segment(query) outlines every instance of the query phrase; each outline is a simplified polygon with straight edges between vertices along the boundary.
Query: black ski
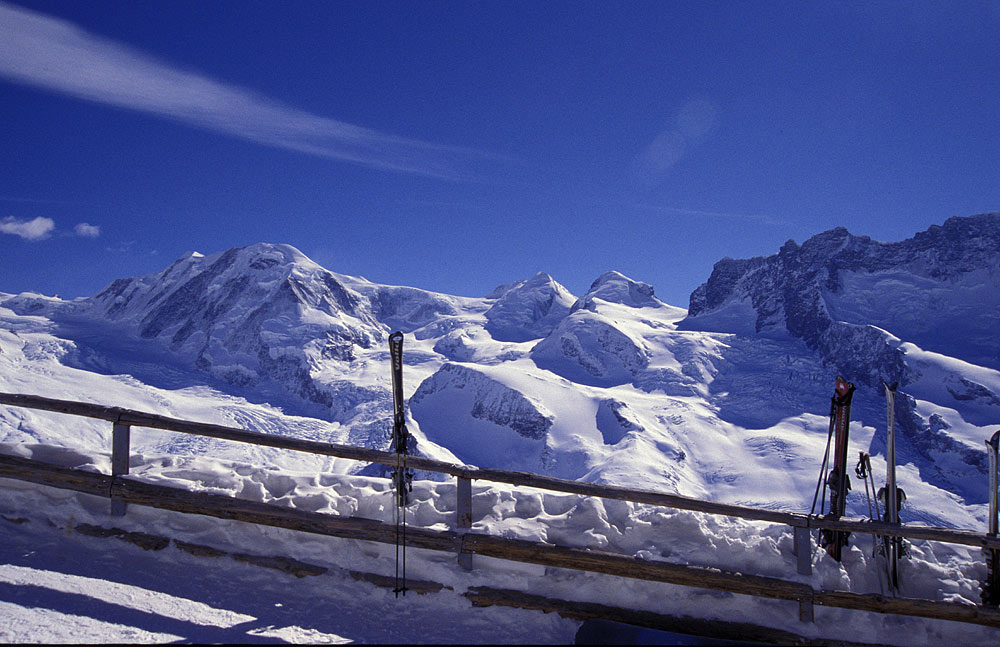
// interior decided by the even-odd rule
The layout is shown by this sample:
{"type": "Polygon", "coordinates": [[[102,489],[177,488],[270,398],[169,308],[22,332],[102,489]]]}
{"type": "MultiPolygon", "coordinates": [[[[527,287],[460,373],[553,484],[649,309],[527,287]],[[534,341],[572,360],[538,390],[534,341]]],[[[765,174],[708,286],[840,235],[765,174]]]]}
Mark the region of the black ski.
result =
{"type": "Polygon", "coordinates": [[[396,462],[392,475],[396,505],[396,575],[394,591],[396,597],[406,592],[406,507],[409,502],[409,494],[412,489],[413,473],[405,467],[410,436],[406,427],[402,380],[402,365],[403,333],[398,331],[389,335],[393,401],[393,425],[391,450],[396,453],[396,462]]]}
{"type": "MultiPolygon", "coordinates": [[[[856,387],[837,375],[831,406],[831,434],[834,438],[834,456],[833,467],[825,480],[830,492],[830,511],[828,516],[835,518],[843,516],[846,510],[846,499],[850,484],[848,474],[848,444],[851,401],[856,387]]],[[[827,530],[820,531],[819,543],[826,549],[829,555],[838,561],[841,560],[842,548],[848,544],[849,532],[827,530]]],[[[825,456],[823,470],[827,460],[825,456]]]]}

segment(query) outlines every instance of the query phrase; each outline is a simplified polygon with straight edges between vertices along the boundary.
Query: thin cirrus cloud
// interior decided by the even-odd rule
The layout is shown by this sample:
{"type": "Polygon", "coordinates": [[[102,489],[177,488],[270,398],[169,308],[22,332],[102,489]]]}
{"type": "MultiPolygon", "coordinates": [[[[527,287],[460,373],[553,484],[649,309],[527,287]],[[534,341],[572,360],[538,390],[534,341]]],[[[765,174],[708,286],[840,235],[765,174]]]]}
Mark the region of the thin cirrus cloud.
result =
{"type": "Polygon", "coordinates": [[[674,207],[670,206],[645,203],[634,203],[629,206],[635,209],[657,213],[705,219],[712,219],[755,222],[762,225],[773,226],[789,226],[789,221],[764,214],[748,213],[733,213],[674,207]]]}
{"type": "Polygon", "coordinates": [[[44,217],[37,217],[31,220],[23,220],[12,217],[8,217],[0,220],[0,233],[17,236],[28,241],[36,241],[48,238],[50,234],[54,229],[55,225],[52,219],[44,217]]]}
{"type": "Polygon", "coordinates": [[[41,88],[87,100],[150,114],[270,146],[375,168],[454,180],[481,180],[473,169],[498,160],[495,156],[460,147],[445,146],[395,136],[303,111],[240,87],[177,68],[123,44],[92,34],[69,22],[0,2],[0,75],[10,81],[41,88]]]}

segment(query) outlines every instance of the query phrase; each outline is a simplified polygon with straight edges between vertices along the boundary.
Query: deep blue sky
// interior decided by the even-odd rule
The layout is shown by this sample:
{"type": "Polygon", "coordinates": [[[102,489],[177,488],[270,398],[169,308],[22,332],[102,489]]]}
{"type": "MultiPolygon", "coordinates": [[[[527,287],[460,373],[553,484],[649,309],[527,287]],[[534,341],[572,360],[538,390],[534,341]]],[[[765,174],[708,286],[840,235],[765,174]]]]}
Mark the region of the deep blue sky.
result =
{"type": "Polygon", "coordinates": [[[480,296],[501,284],[547,271],[577,295],[608,268],[653,284],[662,300],[686,307],[688,296],[720,258],[771,254],[789,237],[799,241],[838,225],[880,240],[900,240],[952,216],[1000,210],[1000,4],[993,2],[454,2],[104,1],[0,2],[0,232],[0,292],[37,291],[67,297],[92,294],[115,278],[159,270],[187,249],[211,252],[260,241],[290,243],[333,271],[461,295],[480,296]]]}

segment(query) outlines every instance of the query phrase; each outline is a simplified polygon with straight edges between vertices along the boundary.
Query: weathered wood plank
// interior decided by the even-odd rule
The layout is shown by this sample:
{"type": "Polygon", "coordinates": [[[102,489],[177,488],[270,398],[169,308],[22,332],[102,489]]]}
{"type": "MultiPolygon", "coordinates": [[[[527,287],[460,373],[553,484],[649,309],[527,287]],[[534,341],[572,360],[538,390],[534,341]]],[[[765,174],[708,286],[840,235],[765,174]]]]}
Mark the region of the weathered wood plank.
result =
{"type": "MultiPolygon", "coordinates": [[[[354,580],[367,582],[381,588],[394,589],[399,585],[394,576],[392,576],[354,571],[348,571],[348,573],[354,580]]],[[[444,589],[452,590],[452,588],[436,582],[425,580],[415,580],[407,577],[406,584],[406,591],[420,594],[437,593],[444,589]]]]}
{"type": "Polygon", "coordinates": [[[812,571],[812,546],[811,537],[808,529],[797,527],[793,529],[793,551],[796,556],[797,573],[801,575],[811,575],[812,571]]]}
{"type": "MultiPolygon", "coordinates": [[[[407,546],[454,553],[462,541],[477,554],[515,561],[572,569],[771,598],[802,601],[811,598],[817,605],[955,621],[1000,627],[1000,610],[946,602],[831,591],[816,592],[809,585],[767,577],[729,572],[710,568],[651,561],[611,553],[554,546],[527,541],[410,527],[407,531],[407,546]]],[[[112,478],[104,475],[54,466],[32,460],[0,455],[0,477],[11,478],[103,496],[117,496],[130,503],[163,509],[235,520],[330,536],[395,544],[395,526],[375,520],[343,517],[309,512],[214,494],[194,492],[145,483],[129,478],[112,478]]]]}
{"type": "MultiPolygon", "coordinates": [[[[114,421],[112,432],[112,476],[120,476],[129,474],[130,462],[130,426],[114,421]]],[[[125,515],[127,511],[127,503],[112,497],[110,508],[111,516],[119,517],[125,515]]]]}
{"type": "Polygon", "coordinates": [[[112,482],[112,477],[100,473],[61,467],[34,460],[0,454],[0,477],[10,478],[70,490],[102,497],[108,497],[112,482]]]}
{"type": "MultiPolygon", "coordinates": [[[[648,611],[615,607],[596,603],[555,599],[515,590],[476,586],[468,589],[463,595],[476,606],[490,606],[495,605],[557,613],[563,617],[578,620],[608,620],[634,626],[690,635],[713,639],[737,641],[741,643],[763,643],[787,645],[843,645],[843,641],[806,637],[784,630],[746,623],[727,622],[722,620],[697,618],[689,616],[675,616],[648,611]]],[[[851,645],[862,645],[852,641],[851,645]]]]}
{"type": "MultiPolygon", "coordinates": [[[[458,478],[456,492],[456,527],[461,535],[467,533],[472,527],[472,481],[464,478],[458,478]]],[[[470,571],[473,567],[473,555],[462,542],[458,556],[458,563],[465,569],[470,571]]]]}
{"type": "Polygon", "coordinates": [[[836,519],[821,517],[809,517],[809,527],[815,529],[822,528],[868,534],[896,536],[912,539],[928,540],[967,545],[983,548],[1000,547],[1000,538],[968,530],[954,529],[926,526],[894,524],[878,521],[851,519],[836,519]]]}
{"type": "Polygon", "coordinates": [[[87,403],[49,398],[31,395],[0,392],[0,404],[36,409],[87,417],[98,418],[114,422],[123,409],[87,403]]]}
{"type": "Polygon", "coordinates": [[[1000,628],[1000,610],[988,607],[970,605],[950,602],[898,597],[894,598],[875,594],[863,594],[840,591],[822,591],[815,594],[813,601],[817,605],[888,614],[903,615],[968,623],[1000,628]]]}
{"type": "Polygon", "coordinates": [[[787,600],[797,600],[813,595],[809,585],[774,578],[730,572],[718,569],[647,560],[607,552],[548,545],[529,541],[475,534],[465,536],[465,543],[477,554],[503,559],[653,581],[787,600]]]}
{"type": "Polygon", "coordinates": [[[129,473],[130,435],[130,426],[114,422],[112,430],[112,476],[119,476],[126,475],[129,473]]]}

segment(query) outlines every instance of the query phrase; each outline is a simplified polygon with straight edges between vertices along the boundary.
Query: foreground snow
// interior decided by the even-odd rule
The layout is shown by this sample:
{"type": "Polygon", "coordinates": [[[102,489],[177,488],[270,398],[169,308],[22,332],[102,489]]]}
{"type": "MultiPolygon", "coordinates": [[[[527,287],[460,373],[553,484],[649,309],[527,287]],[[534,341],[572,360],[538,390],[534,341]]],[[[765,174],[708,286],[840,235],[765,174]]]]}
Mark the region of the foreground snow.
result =
{"type": "Polygon", "coordinates": [[[102,501],[45,488],[21,487],[13,481],[3,481],[0,505],[0,642],[125,643],[271,643],[280,642],[322,644],[359,643],[571,643],[579,624],[557,616],[497,607],[475,608],[455,591],[395,598],[390,590],[354,580],[346,571],[333,565],[333,554],[347,550],[361,566],[368,560],[351,542],[323,541],[265,528],[244,527],[236,530],[203,518],[130,510],[129,514],[154,524],[115,519],[113,525],[156,529],[179,538],[203,539],[207,532],[217,539],[230,532],[234,543],[261,554],[268,549],[301,552],[302,544],[311,545],[311,560],[333,567],[324,575],[304,578],[222,557],[196,557],[172,546],[154,552],[114,539],[87,537],[71,529],[85,520],[112,525],[98,509],[102,501]]]}
{"type": "MultiPolygon", "coordinates": [[[[390,592],[354,581],[347,571],[393,576],[394,547],[131,506],[126,517],[111,518],[108,500],[4,479],[0,493],[3,600],[12,605],[7,640],[86,640],[58,632],[67,624],[54,612],[90,618],[72,630],[137,642],[173,640],[246,641],[245,634],[307,642],[570,642],[578,624],[546,614],[474,608],[460,594],[474,585],[513,589],[553,598],[774,627],[813,637],[838,638],[849,625],[852,641],[929,646],[947,640],[967,644],[995,644],[1000,632],[984,627],[816,607],[816,623],[798,623],[798,604],[477,557],[471,573],[458,568],[454,555],[410,548],[407,554],[409,578],[443,583],[444,591],[395,600],[390,592]],[[84,537],[72,530],[81,524],[153,534],[232,553],[286,557],[330,569],[326,575],[301,579],[233,561],[228,557],[193,557],[173,546],[153,553],[118,540],[84,537]],[[150,615],[176,617],[183,622],[149,620],[150,615]]],[[[473,493],[473,532],[607,550],[654,560],[701,565],[808,582],[815,588],[881,592],[880,564],[871,559],[871,539],[856,538],[839,565],[814,546],[812,577],[796,576],[788,527],[576,496],[477,484],[473,493]]],[[[391,520],[391,494],[386,479],[270,470],[204,458],[146,458],[134,475],[144,480],[305,509],[391,520]]],[[[985,569],[976,550],[936,543],[914,542],[900,568],[904,595],[974,604],[985,569]]],[[[417,481],[408,517],[413,525],[439,529],[454,527],[455,484],[417,481]]]]}

